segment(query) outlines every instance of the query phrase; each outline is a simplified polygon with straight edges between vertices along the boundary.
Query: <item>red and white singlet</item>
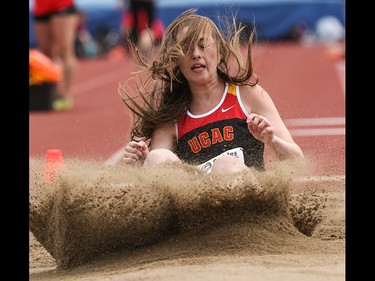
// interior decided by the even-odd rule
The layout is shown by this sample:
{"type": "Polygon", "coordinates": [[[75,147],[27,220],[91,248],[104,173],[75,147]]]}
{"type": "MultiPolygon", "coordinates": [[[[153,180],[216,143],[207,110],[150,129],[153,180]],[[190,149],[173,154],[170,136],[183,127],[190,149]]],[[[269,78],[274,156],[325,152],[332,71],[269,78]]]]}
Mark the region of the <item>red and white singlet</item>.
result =
{"type": "Polygon", "coordinates": [[[264,170],[264,144],[260,141],[255,139],[248,129],[246,121],[248,114],[240,98],[239,86],[232,84],[226,86],[221,100],[218,105],[209,112],[199,115],[194,115],[188,111],[183,117],[179,119],[176,126],[177,134],[177,142],[176,153],[180,159],[187,163],[195,165],[206,171],[210,171],[213,162],[222,155],[230,154],[242,160],[248,167],[252,166],[260,170],[264,170]]]}

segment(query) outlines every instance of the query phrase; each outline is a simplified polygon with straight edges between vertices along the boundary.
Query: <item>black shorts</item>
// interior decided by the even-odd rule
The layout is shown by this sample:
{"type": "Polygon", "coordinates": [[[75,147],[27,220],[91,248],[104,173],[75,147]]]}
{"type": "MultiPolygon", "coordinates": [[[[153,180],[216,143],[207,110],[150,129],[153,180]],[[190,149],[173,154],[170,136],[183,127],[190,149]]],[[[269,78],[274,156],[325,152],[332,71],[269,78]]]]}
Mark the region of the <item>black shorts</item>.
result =
{"type": "Polygon", "coordinates": [[[52,17],[57,15],[62,16],[64,15],[75,14],[79,12],[77,7],[73,3],[73,5],[69,7],[63,8],[54,12],[53,12],[43,15],[34,16],[34,21],[39,22],[45,22],[49,21],[52,17]]]}

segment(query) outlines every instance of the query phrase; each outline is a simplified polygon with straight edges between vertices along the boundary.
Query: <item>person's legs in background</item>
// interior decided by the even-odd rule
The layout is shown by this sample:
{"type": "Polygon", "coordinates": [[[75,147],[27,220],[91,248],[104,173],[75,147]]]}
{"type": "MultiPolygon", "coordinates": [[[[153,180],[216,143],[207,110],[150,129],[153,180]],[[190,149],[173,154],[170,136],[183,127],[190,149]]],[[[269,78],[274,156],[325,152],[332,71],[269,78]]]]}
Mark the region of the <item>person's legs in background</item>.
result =
{"type": "Polygon", "coordinates": [[[77,67],[77,58],[75,52],[75,37],[79,20],[79,16],[74,7],[70,9],[67,9],[60,13],[55,13],[48,16],[37,19],[34,24],[34,30],[39,51],[40,51],[49,57],[57,64],[61,66],[62,72],[62,78],[57,85],[56,98],[52,105],[53,109],[58,111],[71,109],[73,106],[73,100],[71,96],[71,87],[77,67]]]}
{"type": "Polygon", "coordinates": [[[61,110],[70,109],[73,105],[73,100],[71,96],[71,88],[74,76],[77,69],[77,58],[75,52],[75,38],[78,26],[79,16],[76,12],[71,14],[57,15],[53,16],[51,20],[51,31],[54,44],[54,50],[56,57],[56,62],[60,64],[62,68],[63,74],[61,82],[57,86],[57,98],[53,106],[55,110],[61,110]]]}
{"type": "Polygon", "coordinates": [[[37,43],[37,49],[41,52],[47,56],[52,59],[53,54],[53,50],[52,52],[53,47],[51,43],[52,41],[52,34],[50,24],[51,17],[45,17],[42,19],[35,19],[34,22],[34,30],[37,43]]]}
{"type": "Polygon", "coordinates": [[[129,42],[133,42],[143,54],[148,56],[154,47],[161,39],[163,31],[163,27],[162,23],[155,15],[155,1],[149,0],[131,0],[124,13],[120,25],[120,34],[124,39],[123,43],[127,52],[129,42]]]}

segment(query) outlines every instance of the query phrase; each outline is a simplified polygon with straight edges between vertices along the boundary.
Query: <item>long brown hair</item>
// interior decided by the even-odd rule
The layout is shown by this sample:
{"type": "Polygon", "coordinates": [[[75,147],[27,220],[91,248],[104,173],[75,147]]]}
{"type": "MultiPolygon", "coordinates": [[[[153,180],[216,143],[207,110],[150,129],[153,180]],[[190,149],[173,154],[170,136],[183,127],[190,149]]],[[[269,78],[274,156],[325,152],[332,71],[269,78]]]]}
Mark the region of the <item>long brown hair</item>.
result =
{"type": "Polygon", "coordinates": [[[124,103],[134,114],[134,121],[130,134],[131,139],[139,139],[150,140],[155,127],[162,125],[174,124],[181,115],[185,114],[192,98],[188,82],[180,71],[178,65],[178,61],[181,56],[191,53],[194,43],[198,41],[200,34],[211,34],[216,42],[220,59],[217,69],[218,78],[225,82],[240,85],[249,85],[254,86],[259,82],[253,71],[251,51],[255,34],[255,28],[251,32],[247,44],[247,55],[244,60],[241,50],[241,34],[245,27],[241,24],[237,26],[235,17],[230,25],[226,28],[226,33],[222,32],[210,18],[196,14],[197,9],[189,9],[177,17],[166,29],[157,52],[156,59],[150,63],[134,44],[130,44],[130,52],[138,67],[138,71],[128,80],[120,82],[118,91],[124,103]],[[137,94],[132,93],[132,88],[135,84],[137,94]],[[185,32],[183,36],[176,36],[181,34],[183,28],[185,32]],[[254,82],[249,81],[251,77],[255,77],[254,82]]]}

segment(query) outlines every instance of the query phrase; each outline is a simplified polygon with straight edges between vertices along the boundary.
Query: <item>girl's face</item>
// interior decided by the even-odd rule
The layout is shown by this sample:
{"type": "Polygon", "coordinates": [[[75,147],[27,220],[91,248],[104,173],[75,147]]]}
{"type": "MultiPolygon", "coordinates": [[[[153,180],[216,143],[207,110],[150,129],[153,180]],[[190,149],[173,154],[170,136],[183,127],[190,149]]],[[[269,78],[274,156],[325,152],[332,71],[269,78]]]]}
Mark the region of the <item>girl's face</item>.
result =
{"type": "Polygon", "coordinates": [[[190,84],[194,83],[199,84],[205,85],[210,82],[217,78],[218,52],[216,44],[211,34],[207,35],[203,35],[203,33],[198,37],[198,41],[193,43],[192,50],[190,53],[186,53],[185,55],[180,57],[178,65],[179,65],[180,70],[189,83],[190,84]]]}

